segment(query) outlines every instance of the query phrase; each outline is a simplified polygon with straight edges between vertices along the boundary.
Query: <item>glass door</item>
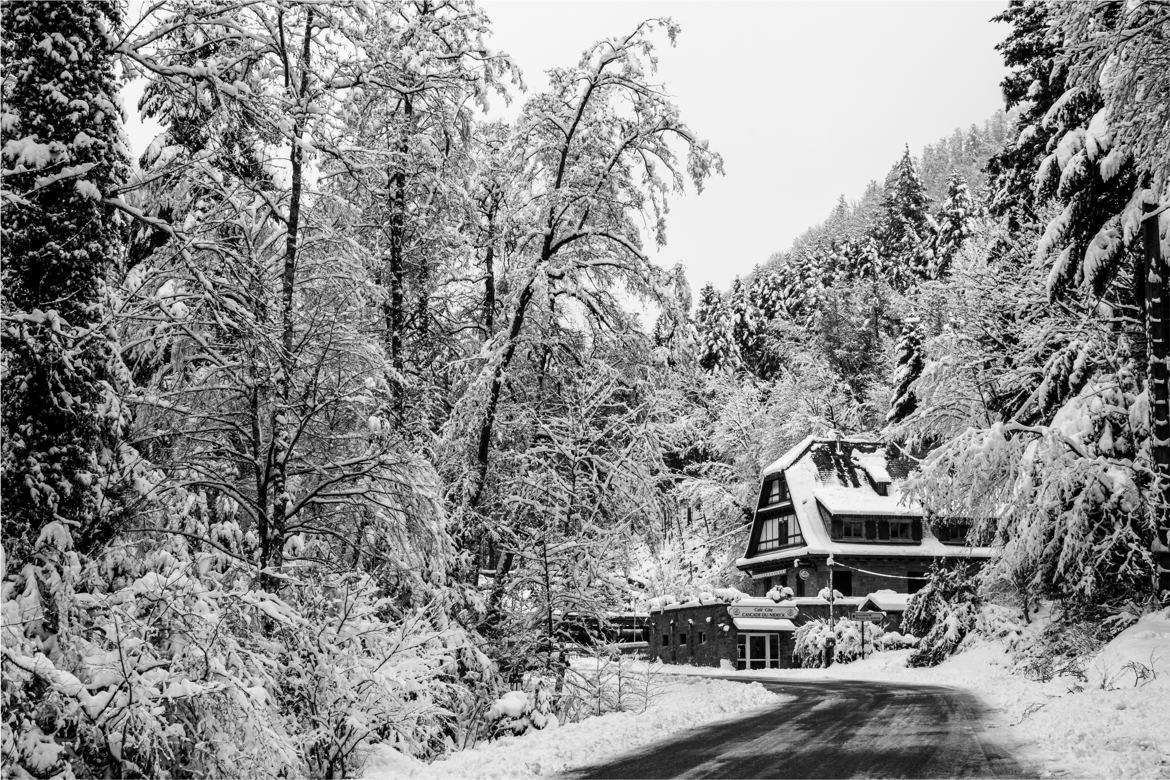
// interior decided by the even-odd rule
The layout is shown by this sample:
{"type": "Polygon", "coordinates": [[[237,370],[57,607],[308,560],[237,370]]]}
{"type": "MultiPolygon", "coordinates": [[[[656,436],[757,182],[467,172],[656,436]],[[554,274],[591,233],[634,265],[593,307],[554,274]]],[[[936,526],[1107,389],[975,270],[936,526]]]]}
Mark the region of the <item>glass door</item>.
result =
{"type": "Polygon", "coordinates": [[[742,633],[737,636],[738,664],[738,669],[755,669],[776,668],[780,667],[780,650],[779,635],[774,633],[742,633]]]}
{"type": "Polygon", "coordinates": [[[767,639],[766,635],[760,634],[752,634],[748,636],[748,669],[758,669],[767,668],[767,639]]]}

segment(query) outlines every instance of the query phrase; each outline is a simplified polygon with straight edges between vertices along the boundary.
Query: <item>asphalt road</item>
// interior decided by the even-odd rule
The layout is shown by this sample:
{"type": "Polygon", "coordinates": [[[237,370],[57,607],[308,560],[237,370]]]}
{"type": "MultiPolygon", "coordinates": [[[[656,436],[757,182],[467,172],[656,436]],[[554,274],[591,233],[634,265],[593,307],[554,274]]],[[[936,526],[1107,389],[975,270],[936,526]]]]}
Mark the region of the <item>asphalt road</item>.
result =
{"type": "MultiPolygon", "coordinates": [[[[837,680],[782,681],[758,680],[776,693],[797,697],[766,711],[683,732],[672,739],[647,746],[620,759],[566,773],[568,778],[660,778],[693,777],[728,778],[969,777],[1035,777],[986,732],[986,709],[973,694],[956,688],[837,680]]],[[[751,679],[730,675],[724,679],[751,679]]]]}

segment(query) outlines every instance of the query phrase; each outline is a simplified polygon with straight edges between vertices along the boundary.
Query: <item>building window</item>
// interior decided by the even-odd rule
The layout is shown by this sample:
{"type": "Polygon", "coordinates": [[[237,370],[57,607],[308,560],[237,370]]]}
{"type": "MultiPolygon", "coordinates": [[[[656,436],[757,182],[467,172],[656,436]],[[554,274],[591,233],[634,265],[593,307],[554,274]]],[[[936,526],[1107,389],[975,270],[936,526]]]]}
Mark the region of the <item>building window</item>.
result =
{"type": "Polygon", "coordinates": [[[890,541],[913,541],[912,521],[907,520],[892,520],[889,522],[890,536],[890,541]]]}
{"type": "Polygon", "coordinates": [[[764,519],[761,528],[760,537],[757,549],[760,552],[777,549],[780,547],[780,540],[782,535],[787,537],[787,522],[782,522],[780,517],[772,517],[764,519]]]}
{"type": "Polygon", "coordinates": [[[707,641],[706,637],[706,633],[703,631],[698,631],[698,644],[703,644],[707,641]]]}
{"type": "Polygon", "coordinates": [[[858,518],[853,518],[845,517],[842,522],[842,539],[862,540],[866,539],[865,520],[858,518]]]}
{"type": "Polygon", "coordinates": [[[662,634],[662,640],[661,645],[664,647],[668,647],[670,644],[670,634],[662,634]]]}
{"type": "Polygon", "coordinates": [[[687,643],[687,633],[679,633],[679,645],[684,647],[687,643]]]}
{"type": "Polygon", "coordinates": [[[946,523],[935,526],[935,534],[939,541],[948,544],[966,544],[971,529],[971,525],[966,523],[946,523]]]}
{"type": "Polygon", "coordinates": [[[839,591],[842,595],[847,597],[853,595],[853,580],[851,571],[834,571],[832,578],[834,590],[839,591]]]}
{"type": "Polygon", "coordinates": [[[908,571],[908,578],[907,593],[912,594],[916,593],[922,589],[926,583],[926,576],[924,572],[918,571],[908,571]]]}
{"type": "Polygon", "coordinates": [[[764,488],[764,500],[760,506],[771,506],[789,500],[787,488],[782,478],[774,478],[766,482],[764,488]]]}
{"type": "Polygon", "coordinates": [[[757,554],[778,549],[782,547],[799,545],[805,543],[794,514],[782,514],[763,518],[760,522],[760,533],[756,548],[757,554]]]}

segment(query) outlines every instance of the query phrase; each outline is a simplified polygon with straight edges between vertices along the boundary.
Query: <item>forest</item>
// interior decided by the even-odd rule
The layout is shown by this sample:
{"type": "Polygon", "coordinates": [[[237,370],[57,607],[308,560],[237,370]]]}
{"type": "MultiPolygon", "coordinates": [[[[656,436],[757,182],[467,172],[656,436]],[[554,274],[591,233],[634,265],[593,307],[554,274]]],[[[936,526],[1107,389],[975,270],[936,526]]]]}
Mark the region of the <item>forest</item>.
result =
{"type": "Polygon", "coordinates": [[[132,14],[114,0],[3,4],[2,231],[3,766],[13,777],[352,777],[372,744],[429,760],[482,739],[487,706],[517,680],[542,679],[555,709],[584,619],[604,620],[669,590],[733,586],[763,466],[810,433],[872,434],[902,445],[920,461],[912,492],[937,518],[975,521],[971,532],[1000,553],[979,579],[979,592],[1021,607],[1052,600],[1069,626],[1094,621],[1103,639],[1166,602],[1170,511],[1170,5],[1163,1],[1070,3],[1017,0],[1002,10],[1005,110],[920,150],[891,150],[888,173],[729,288],[691,291],[683,268],[655,264],[669,202],[723,173],[723,162],[656,80],[656,53],[680,33],[671,19],[651,19],[553,68],[546,91],[523,94],[515,120],[486,120],[486,107],[520,88],[516,65],[489,47],[490,20],[471,0],[386,0],[382,2],[158,0],[132,14]],[[138,159],[128,153],[121,94],[131,80],[146,82],[138,111],[164,128],[138,159]]]}

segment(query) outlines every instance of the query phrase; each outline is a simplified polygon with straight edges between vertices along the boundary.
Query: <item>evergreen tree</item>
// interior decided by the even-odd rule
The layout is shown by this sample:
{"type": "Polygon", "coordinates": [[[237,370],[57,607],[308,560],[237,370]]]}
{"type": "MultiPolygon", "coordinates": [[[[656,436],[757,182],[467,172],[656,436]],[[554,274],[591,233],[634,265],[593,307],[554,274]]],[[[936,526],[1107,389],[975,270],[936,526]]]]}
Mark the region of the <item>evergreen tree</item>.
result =
{"type": "Polygon", "coordinates": [[[784,311],[782,282],[777,272],[772,269],[763,269],[756,272],[748,292],[751,307],[757,313],[761,325],[765,325],[781,315],[784,311]]]}
{"type": "Polygon", "coordinates": [[[739,358],[735,343],[733,318],[731,310],[726,301],[712,284],[708,283],[701,290],[696,313],[696,324],[699,336],[698,361],[701,368],[710,372],[731,370],[739,364],[739,358]]]}
{"type": "Polygon", "coordinates": [[[925,244],[929,236],[927,196],[915,163],[907,145],[901,158],[888,175],[876,238],[881,255],[886,259],[888,280],[898,289],[905,289],[928,274],[928,255],[925,244]]]}
{"type": "Polygon", "coordinates": [[[757,315],[753,308],[749,295],[740,278],[736,277],[733,282],[729,303],[732,316],[732,330],[734,342],[737,349],[742,353],[751,352],[758,334],[757,315]]]}
{"type": "Polygon", "coordinates": [[[876,280],[882,276],[885,267],[881,253],[876,240],[872,235],[868,235],[859,243],[851,246],[849,260],[850,274],[855,278],[866,280],[876,280]]]}
{"type": "Polygon", "coordinates": [[[891,400],[891,405],[886,417],[888,423],[895,423],[904,419],[916,409],[918,401],[910,386],[922,375],[924,364],[922,353],[922,336],[917,317],[909,317],[904,323],[896,349],[896,365],[893,378],[894,390],[891,400]]]}
{"type": "Polygon", "coordinates": [[[120,406],[111,396],[111,341],[105,326],[104,282],[123,250],[122,221],[104,200],[125,180],[126,168],[112,50],[121,15],[115,2],[88,2],[3,4],[4,99],[5,121],[3,126],[4,270],[3,495],[7,552],[15,563],[25,559],[44,540],[86,551],[110,536],[109,513],[104,509],[100,478],[115,456],[120,406]]]}
{"type": "Polygon", "coordinates": [[[966,181],[961,174],[955,173],[949,180],[946,198],[936,220],[938,226],[935,245],[935,264],[931,275],[937,278],[946,274],[955,255],[972,235],[972,222],[975,216],[975,207],[966,181]]]}

